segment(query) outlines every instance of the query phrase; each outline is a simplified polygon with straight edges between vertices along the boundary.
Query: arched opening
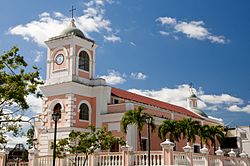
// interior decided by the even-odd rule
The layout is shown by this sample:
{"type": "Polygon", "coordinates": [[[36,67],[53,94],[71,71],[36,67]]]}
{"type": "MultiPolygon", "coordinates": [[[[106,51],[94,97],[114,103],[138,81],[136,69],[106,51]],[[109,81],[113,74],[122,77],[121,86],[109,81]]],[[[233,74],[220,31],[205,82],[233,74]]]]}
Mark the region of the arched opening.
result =
{"type": "Polygon", "coordinates": [[[79,108],[79,119],[82,120],[89,120],[89,108],[87,104],[83,103],[82,103],[79,108]]]}
{"type": "Polygon", "coordinates": [[[78,65],[79,69],[86,71],[89,71],[90,66],[89,68],[89,66],[90,62],[89,64],[90,59],[88,53],[85,51],[81,51],[79,55],[79,67],[78,65]]]}
{"type": "Polygon", "coordinates": [[[57,113],[55,112],[59,113],[59,119],[61,119],[61,111],[62,107],[60,103],[58,103],[54,106],[53,113],[57,113]]]}

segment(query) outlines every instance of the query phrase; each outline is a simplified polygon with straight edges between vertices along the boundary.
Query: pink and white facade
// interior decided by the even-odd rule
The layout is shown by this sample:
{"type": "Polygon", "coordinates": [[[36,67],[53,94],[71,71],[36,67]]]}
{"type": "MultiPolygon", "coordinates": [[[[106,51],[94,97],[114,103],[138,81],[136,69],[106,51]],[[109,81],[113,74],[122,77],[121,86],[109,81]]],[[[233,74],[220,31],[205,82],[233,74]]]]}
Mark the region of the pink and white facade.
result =
{"type": "MultiPolygon", "coordinates": [[[[47,57],[47,75],[45,85],[40,88],[45,96],[43,99],[43,107],[42,114],[38,115],[38,120],[35,124],[35,136],[38,140],[39,155],[47,155],[52,154],[50,147],[54,134],[54,122],[52,119],[52,114],[59,105],[61,117],[58,123],[58,128],[57,139],[64,138],[68,135],[71,130],[86,131],[89,124],[98,127],[106,126],[116,137],[123,137],[134,150],[138,150],[138,140],[137,131],[135,126],[130,126],[126,136],[120,129],[120,122],[124,112],[135,108],[139,106],[143,106],[146,112],[153,116],[157,125],[160,125],[163,120],[168,119],[173,119],[178,120],[190,117],[201,122],[201,124],[217,125],[222,123],[221,122],[210,119],[197,110],[197,99],[194,95],[188,99],[189,109],[162,102],[157,100],[142,96],[106,85],[104,78],[95,78],[95,66],[96,58],[95,51],[97,47],[94,41],[85,37],[83,33],[75,27],[73,19],[70,26],[64,30],[61,35],[51,38],[45,42],[48,46],[47,57]]],[[[156,132],[151,135],[152,150],[161,150],[160,144],[163,140],[159,140],[156,132]]],[[[183,151],[182,147],[186,145],[186,141],[182,140],[176,144],[176,151],[183,151]]],[[[147,140],[147,131],[145,127],[142,133],[143,140],[147,140]]],[[[197,137],[197,146],[199,146],[199,140],[197,137]]]]}

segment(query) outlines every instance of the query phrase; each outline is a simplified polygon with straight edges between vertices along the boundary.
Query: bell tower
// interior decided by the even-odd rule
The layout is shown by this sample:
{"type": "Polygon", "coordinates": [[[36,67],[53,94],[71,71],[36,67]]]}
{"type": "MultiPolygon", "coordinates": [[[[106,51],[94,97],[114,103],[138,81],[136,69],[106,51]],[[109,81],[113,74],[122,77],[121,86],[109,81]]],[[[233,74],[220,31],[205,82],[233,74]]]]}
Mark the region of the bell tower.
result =
{"type": "Polygon", "coordinates": [[[64,82],[73,81],[81,82],[91,84],[90,79],[92,81],[95,76],[95,50],[97,46],[93,40],[89,39],[83,34],[81,30],[76,27],[74,19],[72,19],[68,27],[62,31],[60,35],[55,37],[50,38],[49,40],[45,42],[48,47],[47,56],[47,73],[46,84],[55,84],[64,82]]]}
{"type": "Polygon", "coordinates": [[[110,101],[111,87],[107,86],[104,79],[100,78],[95,78],[95,51],[97,47],[94,41],[86,37],[81,30],[76,27],[74,19],[72,18],[68,26],[62,31],[60,35],[51,38],[46,41],[45,42],[48,47],[47,52],[47,70],[45,84],[40,88],[44,96],[42,112],[38,117],[39,121],[35,125],[36,134],[35,138],[37,138],[39,142],[40,155],[46,155],[51,154],[50,145],[53,140],[55,123],[52,118],[52,114],[55,112],[59,113],[60,117],[57,124],[58,132],[57,139],[65,138],[73,130],[86,131],[89,125],[100,127],[102,124],[102,120],[101,115],[107,112],[108,107],[107,106],[110,101]],[[46,130],[41,130],[39,126],[43,126],[46,130]]]}

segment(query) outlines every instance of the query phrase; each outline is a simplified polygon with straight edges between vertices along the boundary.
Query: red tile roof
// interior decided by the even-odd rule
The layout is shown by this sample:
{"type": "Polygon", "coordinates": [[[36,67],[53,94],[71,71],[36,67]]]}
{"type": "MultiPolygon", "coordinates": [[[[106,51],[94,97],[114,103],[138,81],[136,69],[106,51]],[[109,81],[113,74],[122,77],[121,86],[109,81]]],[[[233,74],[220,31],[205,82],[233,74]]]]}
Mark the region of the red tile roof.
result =
{"type": "Polygon", "coordinates": [[[196,118],[201,118],[201,117],[194,113],[182,107],[171,104],[157,100],[147,97],[143,96],[130,92],[126,91],[121,89],[115,88],[112,87],[111,94],[112,92],[112,95],[128,100],[130,100],[141,103],[157,107],[168,110],[183,114],[189,116],[196,118]]]}

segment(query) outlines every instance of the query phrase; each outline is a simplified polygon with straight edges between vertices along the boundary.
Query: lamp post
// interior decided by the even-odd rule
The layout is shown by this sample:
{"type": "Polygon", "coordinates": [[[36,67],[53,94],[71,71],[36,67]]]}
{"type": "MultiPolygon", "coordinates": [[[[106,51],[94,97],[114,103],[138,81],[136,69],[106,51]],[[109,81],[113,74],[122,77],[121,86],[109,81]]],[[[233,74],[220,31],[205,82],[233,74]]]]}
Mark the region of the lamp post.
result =
{"type": "Polygon", "coordinates": [[[147,117],[146,120],[148,127],[148,166],[150,166],[150,125],[152,121],[152,117],[147,117]]]}
{"type": "Polygon", "coordinates": [[[55,166],[56,152],[56,140],[57,126],[57,121],[59,120],[60,116],[61,115],[57,112],[54,112],[52,115],[52,119],[53,119],[55,123],[54,133],[54,137],[53,152],[53,166],[55,166]]]}

